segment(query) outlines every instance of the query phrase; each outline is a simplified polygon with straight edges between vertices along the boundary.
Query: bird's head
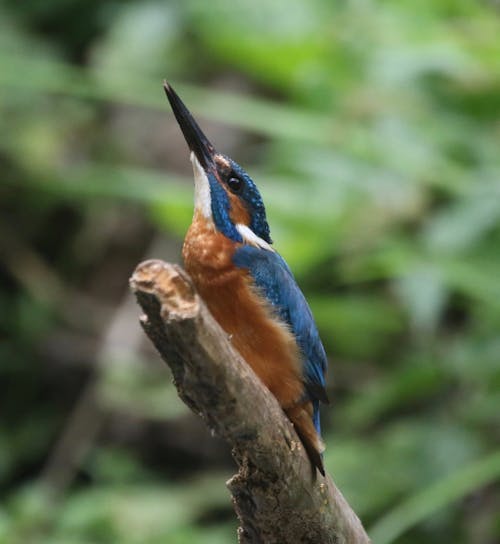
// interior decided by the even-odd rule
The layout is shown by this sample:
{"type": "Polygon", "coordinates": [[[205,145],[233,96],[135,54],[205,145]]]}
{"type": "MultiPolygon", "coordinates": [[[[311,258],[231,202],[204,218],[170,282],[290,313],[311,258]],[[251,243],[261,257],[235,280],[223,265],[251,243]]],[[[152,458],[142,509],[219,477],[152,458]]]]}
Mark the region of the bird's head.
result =
{"type": "Polygon", "coordinates": [[[265,247],[272,243],[263,200],[255,184],[250,177],[235,161],[216,151],[175,91],[168,83],[164,82],[164,89],[180,128],[191,151],[191,161],[193,165],[195,185],[195,212],[202,214],[205,219],[213,224],[214,228],[235,242],[245,242],[265,247]]]}

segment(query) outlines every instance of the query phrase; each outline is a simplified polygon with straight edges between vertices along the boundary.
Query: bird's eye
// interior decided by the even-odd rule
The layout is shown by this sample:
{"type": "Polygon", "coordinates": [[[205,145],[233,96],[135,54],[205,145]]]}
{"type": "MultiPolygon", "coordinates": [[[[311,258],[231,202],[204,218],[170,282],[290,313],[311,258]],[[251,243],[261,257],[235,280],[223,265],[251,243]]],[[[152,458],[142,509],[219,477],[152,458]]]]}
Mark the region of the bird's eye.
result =
{"type": "Polygon", "coordinates": [[[243,181],[240,179],[236,177],[230,177],[227,182],[227,183],[229,187],[232,192],[237,193],[242,189],[243,185],[243,181]]]}

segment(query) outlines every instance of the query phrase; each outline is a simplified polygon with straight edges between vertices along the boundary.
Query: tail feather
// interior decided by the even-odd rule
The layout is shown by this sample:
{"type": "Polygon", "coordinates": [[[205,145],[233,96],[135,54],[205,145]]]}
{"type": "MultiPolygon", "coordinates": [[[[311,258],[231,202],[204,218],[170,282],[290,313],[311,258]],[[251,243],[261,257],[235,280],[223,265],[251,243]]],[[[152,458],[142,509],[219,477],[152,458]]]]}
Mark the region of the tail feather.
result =
{"type": "Polygon", "coordinates": [[[317,468],[322,475],[325,476],[325,472],[323,463],[322,454],[325,448],[317,429],[319,429],[319,419],[318,410],[314,409],[314,422],[313,419],[313,405],[308,401],[307,403],[298,405],[286,410],[286,414],[293,424],[296,431],[304,447],[313,467],[317,468]]]}

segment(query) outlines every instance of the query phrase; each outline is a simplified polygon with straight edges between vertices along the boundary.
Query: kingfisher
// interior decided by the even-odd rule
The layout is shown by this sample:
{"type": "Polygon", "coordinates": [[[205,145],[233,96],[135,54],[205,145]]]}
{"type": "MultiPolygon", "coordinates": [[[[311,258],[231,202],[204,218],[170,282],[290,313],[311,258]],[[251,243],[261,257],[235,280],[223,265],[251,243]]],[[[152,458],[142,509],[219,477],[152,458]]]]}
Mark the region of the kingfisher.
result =
{"type": "Polygon", "coordinates": [[[164,89],[171,107],[189,148],[194,175],[194,215],[183,244],[182,254],[185,267],[199,293],[215,319],[231,339],[231,343],[277,400],[294,427],[308,455],[313,469],[325,475],[322,454],[325,448],[321,438],[319,406],[321,402],[328,403],[325,382],[327,359],[311,310],[288,265],[273,247],[263,199],[254,181],[234,160],[216,150],[170,84],[164,81],[164,89]]]}

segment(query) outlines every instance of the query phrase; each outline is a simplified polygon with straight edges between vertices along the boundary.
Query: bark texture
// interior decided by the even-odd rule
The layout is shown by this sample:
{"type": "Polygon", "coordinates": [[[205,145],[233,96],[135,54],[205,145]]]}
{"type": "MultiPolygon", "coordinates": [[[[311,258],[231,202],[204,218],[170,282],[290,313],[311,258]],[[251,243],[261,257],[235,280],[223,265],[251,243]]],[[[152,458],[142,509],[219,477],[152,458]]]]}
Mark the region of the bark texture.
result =
{"type": "Polygon", "coordinates": [[[240,471],[227,482],[240,524],[238,537],[241,543],[287,544],[300,543],[362,544],[370,542],[359,520],[330,478],[312,472],[310,463],[297,435],[275,399],[231,345],[230,339],[213,318],[197,293],[189,277],[181,267],[156,260],[149,260],[138,265],[131,279],[131,286],[144,313],[140,318],[143,328],[172,372],[179,395],[192,410],[203,418],[211,429],[229,442],[240,471]]]}

